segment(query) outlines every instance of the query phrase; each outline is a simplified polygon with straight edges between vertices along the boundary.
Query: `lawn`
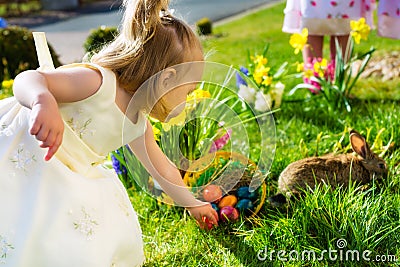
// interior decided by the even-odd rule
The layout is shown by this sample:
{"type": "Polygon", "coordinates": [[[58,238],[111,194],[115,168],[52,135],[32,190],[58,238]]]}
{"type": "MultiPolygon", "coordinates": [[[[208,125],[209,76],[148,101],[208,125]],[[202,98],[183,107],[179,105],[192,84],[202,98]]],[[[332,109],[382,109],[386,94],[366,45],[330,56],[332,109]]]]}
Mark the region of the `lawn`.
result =
{"type": "MultiPolygon", "coordinates": [[[[283,105],[275,114],[277,139],[276,154],[267,180],[269,196],[274,194],[279,173],[290,163],[308,156],[319,155],[336,151],[345,151],[349,148],[348,131],[351,127],[362,133],[375,151],[384,152],[383,157],[388,164],[389,174],[383,184],[359,188],[355,186],[334,190],[324,187],[317,188],[313,193],[307,193],[301,201],[294,201],[284,208],[275,208],[266,203],[256,218],[218,227],[208,232],[199,229],[193,220],[180,208],[158,205],[156,201],[144,193],[133,190],[129,191],[132,203],[139,216],[143,232],[147,261],[145,266],[399,266],[391,257],[395,256],[400,259],[400,144],[400,80],[383,82],[378,79],[368,78],[359,81],[353,93],[351,114],[345,111],[327,112],[319,103],[319,98],[303,101],[305,94],[286,95],[298,80],[287,80],[283,105]],[[360,261],[356,261],[356,253],[360,254],[360,261]],[[322,254],[324,259],[317,260],[322,254]]],[[[301,55],[293,55],[293,49],[288,45],[289,35],[281,32],[284,3],[279,3],[268,8],[216,27],[213,35],[202,39],[205,51],[209,60],[239,67],[246,63],[247,51],[261,51],[266,43],[270,43],[268,58],[271,64],[301,61],[301,55]]],[[[372,44],[377,50],[374,57],[398,49],[398,41],[378,37],[374,30],[368,40],[361,45],[360,49],[368,49],[372,44]]]]}

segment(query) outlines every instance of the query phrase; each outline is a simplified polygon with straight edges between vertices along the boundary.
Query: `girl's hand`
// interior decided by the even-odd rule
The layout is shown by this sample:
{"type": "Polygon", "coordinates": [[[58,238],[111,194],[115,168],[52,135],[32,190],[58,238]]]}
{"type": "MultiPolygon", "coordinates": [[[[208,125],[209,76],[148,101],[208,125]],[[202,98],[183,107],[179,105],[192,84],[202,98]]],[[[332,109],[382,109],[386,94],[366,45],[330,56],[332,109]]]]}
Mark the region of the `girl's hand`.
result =
{"type": "Polygon", "coordinates": [[[30,125],[30,134],[34,135],[39,142],[39,146],[42,148],[49,148],[44,158],[45,162],[46,161],[50,160],[57,151],[62,142],[64,128],[64,124],[58,109],[58,105],[54,98],[49,97],[33,105],[31,110],[30,125]]]}
{"type": "Polygon", "coordinates": [[[214,226],[218,226],[218,216],[217,212],[213,209],[210,203],[208,203],[204,202],[204,205],[197,206],[188,208],[187,209],[191,215],[198,223],[201,229],[210,229],[214,226]]]}

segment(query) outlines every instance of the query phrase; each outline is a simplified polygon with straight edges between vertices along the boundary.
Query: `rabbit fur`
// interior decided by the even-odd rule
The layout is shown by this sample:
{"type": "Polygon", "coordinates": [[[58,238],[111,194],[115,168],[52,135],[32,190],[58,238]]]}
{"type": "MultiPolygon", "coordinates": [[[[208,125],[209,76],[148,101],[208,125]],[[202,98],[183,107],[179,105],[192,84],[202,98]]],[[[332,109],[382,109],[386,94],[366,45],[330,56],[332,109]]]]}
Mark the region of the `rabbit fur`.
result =
{"type": "Polygon", "coordinates": [[[306,158],[292,163],[287,166],[280,175],[278,182],[278,190],[281,193],[270,198],[270,202],[286,202],[286,198],[290,197],[293,195],[299,195],[304,189],[309,188],[314,189],[317,184],[327,184],[334,188],[338,186],[348,186],[350,180],[359,184],[367,184],[375,178],[377,179],[384,178],[387,173],[387,166],[384,160],[380,158],[370,150],[370,148],[365,139],[357,131],[353,130],[350,133],[350,141],[352,149],[355,153],[342,154],[336,155],[330,154],[323,156],[306,158]]]}

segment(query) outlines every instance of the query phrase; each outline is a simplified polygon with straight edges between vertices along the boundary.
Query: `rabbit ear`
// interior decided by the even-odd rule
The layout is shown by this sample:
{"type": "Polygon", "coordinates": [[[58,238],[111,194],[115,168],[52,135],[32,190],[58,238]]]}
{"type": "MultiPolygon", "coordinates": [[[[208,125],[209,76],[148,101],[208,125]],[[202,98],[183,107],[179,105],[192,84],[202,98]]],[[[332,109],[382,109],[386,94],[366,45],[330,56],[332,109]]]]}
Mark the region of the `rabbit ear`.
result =
{"type": "Polygon", "coordinates": [[[363,158],[366,159],[370,157],[370,150],[368,145],[365,140],[365,138],[360,135],[357,131],[353,130],[350,133],[350,141],[353,151],[355,152],[363,158]]]}

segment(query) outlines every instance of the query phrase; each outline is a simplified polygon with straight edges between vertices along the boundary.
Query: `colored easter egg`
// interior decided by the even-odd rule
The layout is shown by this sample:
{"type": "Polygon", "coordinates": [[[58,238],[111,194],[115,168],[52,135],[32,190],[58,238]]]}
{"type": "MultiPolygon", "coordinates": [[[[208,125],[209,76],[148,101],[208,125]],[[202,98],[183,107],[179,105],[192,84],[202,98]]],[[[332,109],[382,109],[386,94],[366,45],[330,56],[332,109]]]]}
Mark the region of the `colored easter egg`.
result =
{"type": "Polygon", "coordinates": [[[203,195],[203,199],[208,202],[217,202],[221,199],[222,195],[222,191],[220,187],[217,185],[210,184],[205,187],[202,194],[203,195]]]}
{"type": "Polygon", "coordinates": [[[252,212],[254,208],[254,206],[251,200],[249,199],[243,199],[239,200],[236,206],[240,213],[243,213],[247,215],[252,214],[252,212]]]}
{"type": "Polygon", "coordinates": [[[205,228],[209,230],[210,230],[212,229],[214,225],[212,223],[207,217],[203,217],[203,221],[205,225],[205,228]]]}
{"type": "Polygon", "coordinates": [[[222,208],[226,206],[230,206],[234,207],[236,205],[237,201],[237,200],[236,196],[232,195],[229,195],[225,196],[219,201],[218,206],[220,208],[222,208]]]}
{"type": "Polygon", "coordinates": [[[257,199],[258,196],[257,191],[254,191],[250,192],[248,186],[243,186],[245,187],[241,187],[236,190],[236,194],[239,199],[250,199],[252,200],[257,199]]]}
{"type": "Polygon", "coordinates": [[[220,214],[220,220],[224,222],[231,221],[236,221],[239,217],[239,213],[237,209],[231,206],[226,206],[220,209],[220,211],[219,216],[220,214]]]}
{"type": "Polygon", "coordinates": [[[219,210],[219,208],[217,204],[213,203],[211,203],[212,208],[218,212],[219,210]]]}

